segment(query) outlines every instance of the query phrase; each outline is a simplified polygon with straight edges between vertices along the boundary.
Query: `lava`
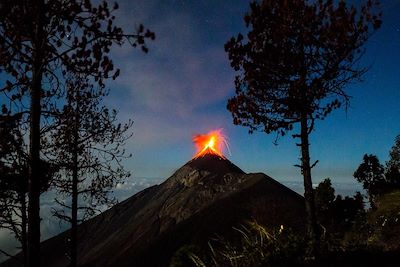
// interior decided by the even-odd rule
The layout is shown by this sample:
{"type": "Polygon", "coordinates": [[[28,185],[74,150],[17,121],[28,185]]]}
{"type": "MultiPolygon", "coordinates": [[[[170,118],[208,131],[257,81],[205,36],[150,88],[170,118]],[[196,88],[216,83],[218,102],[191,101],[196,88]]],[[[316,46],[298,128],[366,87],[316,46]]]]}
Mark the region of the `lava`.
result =
{"type": "Polygon", "coordinates": [[[227,146],[226,138],[225,137],[221,132],[221,130],[215,130],[205,134],[201,134],[195,135],[193,138],[193,142],[195,143],[197,150],[197,154],[193,157],[196,158],[201,157],[207,154],[213,154],[223,158],[225,158],[223,154],[222,153],[222,149],[224,145],[227,146]]]}

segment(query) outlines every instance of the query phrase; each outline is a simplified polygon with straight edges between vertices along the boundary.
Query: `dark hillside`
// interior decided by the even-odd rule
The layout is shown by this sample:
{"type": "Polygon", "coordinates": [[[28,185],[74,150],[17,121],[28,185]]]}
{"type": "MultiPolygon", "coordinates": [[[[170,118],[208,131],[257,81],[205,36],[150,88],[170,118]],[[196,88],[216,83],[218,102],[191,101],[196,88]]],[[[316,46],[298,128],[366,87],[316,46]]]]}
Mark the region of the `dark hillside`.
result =
{"type": "MultiPolygon", "coordinates": [[[[304,214],[304,201],[301,196],[264,174],[246,174],[239,168],[226,159],[211,154],[190,161],[179,169],[169,178],[160,185],[151,187],[138,193],[107,211],[82,224],[79,228],[80,245],[78,250],[79,263],[84,266],[164,266],[168,264],[171,257],[177,249],[186,244],[196,244],[200,246],[204,244],[217,233],[223,233],[246,220],[253,219],[262,224],[272,227],[283,225],[302,231],[304,214]]],[[[67,266],[68,261],[65,255],[68,231],[57,236],[42,242],[42,261],[45,266],[67,266]]],[[[1,266],[16,266],[11,260],[1,266]]]]}

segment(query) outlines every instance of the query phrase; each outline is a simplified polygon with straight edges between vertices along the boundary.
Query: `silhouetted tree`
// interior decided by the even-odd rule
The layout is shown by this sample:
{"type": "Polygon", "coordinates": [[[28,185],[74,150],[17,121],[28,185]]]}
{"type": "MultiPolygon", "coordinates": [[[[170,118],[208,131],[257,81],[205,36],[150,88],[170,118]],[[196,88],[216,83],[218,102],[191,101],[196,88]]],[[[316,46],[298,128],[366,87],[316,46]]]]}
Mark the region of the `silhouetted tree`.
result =
{"type": "Polygon", "coordinates": [[[315,201],[318,221],[325,233],[326,241],[335,243],[336,242],[341,241],[346,233],[352,230],[353,226],[357,223],[359,219],[363,219],[365,222],[365,215],[363,198],[360,192],[358,192],[352,197],[347,196],[343,198],[340,194],[335,196],[335,191],[329,178],[328,178],[319,183],[315,190],[315,201]]]}
{"type": "Polygon", "coordinates": [[[26,205],[27,177],[26,168],[23,167],[24,163],[20,162],[27,158],[23,154],[23,142],[20,130],[18,130],[17,123],[19,119],[17,116],[10,116],[4,115],[0,117],[0,205],[0,228],[7,229],[14,233],[15,238],[21,243],[21,246],[24,256],[26,255],[26,205]]]}
{"type": "Polygon", "coordinates": [[[386,163],[385,173],[386,181],[388,182],[390,190],[395,190],[400,189],[400,135],[398,135],[395,139],[395,143],[391,149],[389,153],[389,159],[386,163]]]}
{"type": "Polygon", "coordinates": [[[40,185],[40,178],[42,174],[40,167],[41,135],[40,127],[43,108],[49,102],[43,101],[60,94],[63,77],[66,73],[81,73],[92,77],[100,86],[104,86],[104,79],[115,78],[119,75],[119,69],[115,70],[112,60],[108,57],[112,44],[122,45],[126,39],[132,46],[139,46],[147,53],[147,48],[144,43],[145,38],[154,38],[154,34],[140,25],[135,33],[125,34],[121,28],[114,25],[115,17],[112,12],[119,7],[116,3],[111,8],[106,1],[93,5],[90,0],[73,0],[69,1],[55,0],[36,0],[32,1],[14,0],[5,0],[0,2],[0,71],[4,72],[7,79],[4,84],[0,86],[0,90],[13,100],[27,97],[23,104],[29,103],[29,164],[28,187],[29,204],[28,211],[28,250],[29,266],[40,266],[40,219],[39,215],[40,185]]]}
{"type": "Polygon", "coordinates": [[[317,208],[317,215],[320,214],[324,214],[318,217],[324,216],[326,215],[326,214],[330,209],[332,204],[335,199],[335,191],[333,187],[332,186],[330,178],[326,178],[325,180],[321,181],[315,189],[315,204],[317,208]]]}
{"type": "Polygon", "coordinates": [[[397,168],[400,168],[400,135],[397,135],[395,139],[395,143],[392,147],[389,153],[389,160],[386,164],[388,168],[389,167],[393,166],[397,168]]]}
{"type": "Polygon", "coordinates": [[[359,182],[363,184],[363,188],[367,191],[370,201],[371,207],[375,207],[375,202],[374,200],[377,195],[381,194],[386,191],[386,187],[387,183],[385,179],[384,172],[384,167],[381,165],[377,156],[370,154],[365,154],[363,158],[363,162],[359,166],[353,175],[359,182]]]}
{"type": "Polygon", "coordinates": [[[118,123],[115,110],[109,110],[106,106],[102,106],[102,100],[109,92],[102,87],[94,87],[87,78],[81,75],[71,75],[67,80],[67,102],[57,120],[57,127],[52,134],[55,145],[53,149],[58,165],[63,167],[63,174],[56,179],[54,184],[62,197],[55,200],[63,209],[54,211],[56,216],[61,219],[71,223],[70,240],[70,252],[71,266],[78,266],[77,255],[78,237],[77,228],[79,223],[91,217],[105,205],[113,204],[115,199],[109,195],[110,191],[129,174],[121,164],[121,160],[127,157],[123,145],[130,136],[129,130],[132,125],[131,121],[125,124],[118,123]],[[66,200],[67,195],[70,199],[66,200]]]}
{"type": "Polygon", "coordinates": [[[251,2],[251,12],[244,17],[246,25],[250,30],[245,38],[241,33],[226,43],[225,48],[229,55],[230,63],[234,70],[240,72],[235,79],[236,95],[228,101],[227,109],[232,113],[234,124],[249,127],[249,133],[258,130],[268,133],[277,132],[277,137],[293,130],[295,125],[299,125],[299,133],[293,136],[300,139],[301,155],[301,171],[304,179],[308,232],[310,243],[310,255],[318,246],[318,237],[311,174],[311,170],[314,165],[310,163],[309,142],[309,135],[313,131],[315,120],[324,118],[333,110],[349,102],[349,95],[343,90],[349,82],[359,78],[366,72],[366,68],[361,68],[358,63],[364,51],[362,47],[373,31],[379,28],[381,23],[380,14],[373,14],[378,2],[370,0],[358,10],[355,6],[350,6],[343,1],[314,1],[296,0],[290,1],[266,0],[261,3],[251,2]]]}
{"type": "Polygon", "coordinates": [[[395,166],[389,166],[385,171],[385,178],[387,183],[387,187],[388,191],[399,190],[400,188],[400,169],[395,166]]]}
{"type": "MultiPolygon", "coordinates": [[[[5,115],[0,117],[0,206],[0,228],[8,229],[13,233],[15,237],[21,244],[24,266],[26,266],[27,242],[27,211],[26,200],[28,189],[28,161],[26,144],[24,143],[23,134],[19,126],[21,116],[9,116],[5,115]]],[[[43,173],[41,177],[41,192],[47,191],[51,180],[56,170],[55,166],[45,161],[41,160],[40,162],[43,173]]]]}

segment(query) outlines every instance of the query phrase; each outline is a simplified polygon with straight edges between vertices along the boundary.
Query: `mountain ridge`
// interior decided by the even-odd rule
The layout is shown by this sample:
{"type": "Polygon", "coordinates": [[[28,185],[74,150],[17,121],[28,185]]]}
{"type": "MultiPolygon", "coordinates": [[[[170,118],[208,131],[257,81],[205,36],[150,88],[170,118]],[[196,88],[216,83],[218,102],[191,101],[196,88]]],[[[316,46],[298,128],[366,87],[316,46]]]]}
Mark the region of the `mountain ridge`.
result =
{"type": "MultiPolygon", "coordinates": [[[[110,209],[80,225],[78,231],[80,239],[78,259],[81,266],[125,266],[129,265],[142,266],[166,266],[174,252],[182,246],[189,243],[196,243],[201,246],[216,233],[229,229],[233,226],[246,220],[256,220],[260,223],[272,227],[285,224],[302,232],[304,213],[304,198],[263,173],[247,174],[228,160],[219,156],[207,154],[201,157],[190,160],[162,183],[148,188],[123,201],[110,209]],[[152,253],[159,256],[151,257],[152,253]]],[[[68,266],[68,260],[65,255],[68,235],[68,231],[42,242],[42,261],[45,266],[68,266]]],[[[4,266],[14,266],[8,261],[4,266]]]]}

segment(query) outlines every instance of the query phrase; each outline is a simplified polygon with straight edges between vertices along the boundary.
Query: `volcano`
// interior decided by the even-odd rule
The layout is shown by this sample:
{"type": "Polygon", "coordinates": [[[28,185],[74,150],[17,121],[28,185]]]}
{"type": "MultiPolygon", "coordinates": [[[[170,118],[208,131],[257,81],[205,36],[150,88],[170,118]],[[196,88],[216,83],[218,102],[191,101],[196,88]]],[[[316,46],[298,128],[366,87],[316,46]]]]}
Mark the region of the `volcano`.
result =
{"type": "MultiPolygon", "coordinates": [[[[81,266],[168,266],[171,258],[178,249],[187,244],[204,245],[217,234],[224,234],[234,226],[249,220],[255,220],[259,223],[268,227],[278,227],[282,225],[302,232],[304,228],[305,209],[303,197],[263,173],[255,173],[247,174],[224,157],[211,153],[207,153],[186,163],[164,182],[141,191],[110,209],[80,225],[78,231],[79,235],[78,261],[81,266]]],[[[43,266],[68,266],[68,259],[65,255],[67,248],[68,231],[42,242],[41,255],[43,266]]],[[[9,260],[3,266],[16,266],[16,262],[9,260]]]]}

